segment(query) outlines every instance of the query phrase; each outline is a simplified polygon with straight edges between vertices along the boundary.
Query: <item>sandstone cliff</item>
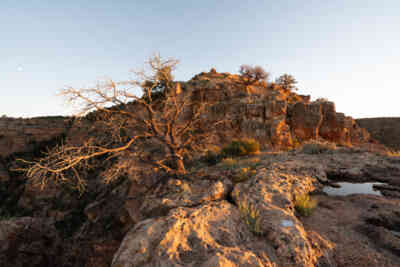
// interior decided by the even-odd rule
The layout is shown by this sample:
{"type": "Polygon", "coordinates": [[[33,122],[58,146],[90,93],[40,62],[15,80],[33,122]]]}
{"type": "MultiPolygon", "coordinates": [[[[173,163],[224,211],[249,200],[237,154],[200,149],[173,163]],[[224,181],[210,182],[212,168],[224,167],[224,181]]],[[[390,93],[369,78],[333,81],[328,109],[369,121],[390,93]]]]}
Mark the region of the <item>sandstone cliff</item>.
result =
{"type": "Polygon", "coordinates": [[[358,126],[354,119],[336,111],[335,103],[327,101],[316,101],[310,102],[310,97],[296,94],[295,92],[288,91],[274,84],[270,85],[263,83],[246,86],[240,82],[240,76],[227,73],[218,73],[214,70],[207,73],[202,73],[193,77],[190,81],[182,83],[182,87],[187,93],[191,93],[196,101],[210,102],[215,104],[210,116],[229,118],[232,122],[229,126],[229,134],[234,137],[244,136],[255,138],[266,146],[271,146],[279,148],[291,147],[295,143],[304,142],[308,140],[321,138],[342,145],[357,145],[371,141],[368,132],[358,126]]]}

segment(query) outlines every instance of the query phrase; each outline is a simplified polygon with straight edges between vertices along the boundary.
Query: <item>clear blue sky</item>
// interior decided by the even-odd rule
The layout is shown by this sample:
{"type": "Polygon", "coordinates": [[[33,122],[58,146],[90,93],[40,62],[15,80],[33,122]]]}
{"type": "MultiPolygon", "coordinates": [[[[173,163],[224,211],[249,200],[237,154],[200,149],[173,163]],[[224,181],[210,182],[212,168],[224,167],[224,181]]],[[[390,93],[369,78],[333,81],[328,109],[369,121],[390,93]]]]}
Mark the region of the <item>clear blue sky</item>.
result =
{"type": "Polygon", "coordinates": [[[87,86],[106,76],[118,80],[132,77],[130,70],[140,68],[148,57],[158,52],[165,57],[174,57],[182,61],[175,73],[176,80],[187,80],[197,73],[216,67],[217,71],[236,73],[241,64],[260,65],[272,73],[274,78],[283,73],[293,74],[299,82],[300,93],[312,95],[312,99],[323,97],[335,102],[338,111],[354,117],[400,116],[400,0],[340,0],[330,1],[292,0],[266,1],[256,0],[238,1],[234,0],[202,1],[187,0],[153,1],[125,0],[108,1],[71,0],[67,1],[41,0],[1,0],[0,5],[0,116],[27,117],[46,115],[68,114],[70,110],[56,94],[58,90],[66,86],[87,86]]]}

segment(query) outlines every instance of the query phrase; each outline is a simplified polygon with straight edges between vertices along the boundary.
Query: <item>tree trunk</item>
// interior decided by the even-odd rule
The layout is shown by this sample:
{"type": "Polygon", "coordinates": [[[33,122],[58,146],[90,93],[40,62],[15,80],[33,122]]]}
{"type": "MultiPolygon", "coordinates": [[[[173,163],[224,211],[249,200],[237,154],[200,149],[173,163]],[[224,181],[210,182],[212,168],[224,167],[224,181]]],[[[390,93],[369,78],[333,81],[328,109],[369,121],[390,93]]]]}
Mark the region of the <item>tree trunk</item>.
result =
{"type": "Polygon", "coordinates": [[[177,173],[180,174],[185,174],[186,172],[183,160],[180,156],[179,159],[177,156],[175,162],[176,163],[177,173]]]}

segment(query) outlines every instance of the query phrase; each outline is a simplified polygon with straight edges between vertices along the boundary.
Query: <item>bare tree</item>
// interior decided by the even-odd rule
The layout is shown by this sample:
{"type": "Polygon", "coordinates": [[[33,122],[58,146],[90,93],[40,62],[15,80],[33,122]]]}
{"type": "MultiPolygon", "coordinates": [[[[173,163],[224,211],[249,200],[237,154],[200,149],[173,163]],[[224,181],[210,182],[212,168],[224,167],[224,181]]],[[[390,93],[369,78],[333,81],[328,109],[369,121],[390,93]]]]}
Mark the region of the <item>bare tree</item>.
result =
{"type": "Polygon", "coordinates": [[[290,91],[293,90],[297,90],[297,89],[295,85],[296,83],[297,85],[297,81],[292,75],[288,74],[283,74],[277,79],[276,80],[276,84],[280,85],[283,88],[290,91]]]}
{"type": "Polygon", "coordinates": [[[269,77],[270,74],[264,70],[261,66],[258,66],[252,67],[248,65],[241,65],[239,71],[239,72],[242,77],[243,82],[247,85],[250,85],[255,83],[259,81],[267,81],[269,77]]]}
{"type": "Polygon", "coordinates": [[[24,169],[27,177],[43,188],[50,181],[58,183],[73,183],[81,191],[85,189],[86,182],[84,178],[86,170],[93,168],[93,159],[101,157],[104,162],[113,163],[112,167],[106,169],[103,175],[106,182],[112,181],[125,173],[151,167],[155,171],[163,171],[180,175],[186,173],[185,160],[191,151],[198,150],[206,144],[214,134],[213,130],[221,121],[208,122],[207,129],[203,129],[205,114],[208,110],[208,103],[192,103],[190,93],[180,92],[180,83],[173,82],[171,72],[179,62],[173,59],[163,60],[158,56],[154,56],[147,62],[150,72],[144,70],[135,72],[137,79],[121,82],[115,82],[111,80],[99,83],[95,87],[82,89],[69,88],[62,90],[61,94],[67,97],[69,102],[77,104],[82,108],[78,114],[79,118],[90,117],[96,121],[97,132],[82,144],[78,145],[68,144],[62,144],[48,151],[44,157],[36,161],[23,161],[29,166],[24,169]],[[134,92],[137,88],[141,88],[143,95],[138,97],[134,92]]]}

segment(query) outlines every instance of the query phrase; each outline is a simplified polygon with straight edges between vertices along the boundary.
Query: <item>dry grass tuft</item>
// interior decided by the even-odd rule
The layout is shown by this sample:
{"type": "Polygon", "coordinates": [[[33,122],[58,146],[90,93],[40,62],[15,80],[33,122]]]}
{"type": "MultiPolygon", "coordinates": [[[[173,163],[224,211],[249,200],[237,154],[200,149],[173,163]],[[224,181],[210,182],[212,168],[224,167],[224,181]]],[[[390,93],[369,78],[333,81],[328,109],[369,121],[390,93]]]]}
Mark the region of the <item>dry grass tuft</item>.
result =
{"type": "Polygon", "coordinates": [[[317,205],[317,201],[315,199],[311,200],[309,195],[307,194],[302,194],[304,195],[300,195],[296,196],[295,204],[295,208],[298,213],[302,216],[306,216],[306,217],[311,215],[317,205]]]}
{"type": "Polygon", "coordinates": [[[301,152],[307,154],[317,154],[329,152],[332,152],[336,150],[336,144],[327,141],[319,140],[310,140],[303,145],[301,149],[301,152]]]}
{"type": "Polygon", "coordinates": [[[254,206],[249,203],[239,203],[239,210],[241,214],[242,218],[248,227],[251,232],[256,235],[263,235],[263,231],[261,229],[260,216],[259,212],[254,206]]]}

